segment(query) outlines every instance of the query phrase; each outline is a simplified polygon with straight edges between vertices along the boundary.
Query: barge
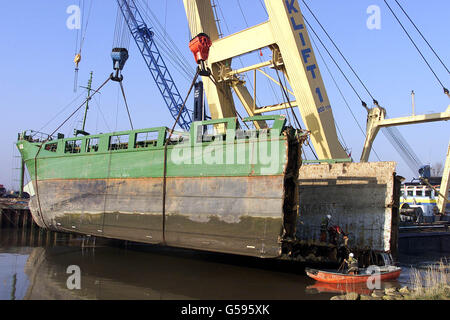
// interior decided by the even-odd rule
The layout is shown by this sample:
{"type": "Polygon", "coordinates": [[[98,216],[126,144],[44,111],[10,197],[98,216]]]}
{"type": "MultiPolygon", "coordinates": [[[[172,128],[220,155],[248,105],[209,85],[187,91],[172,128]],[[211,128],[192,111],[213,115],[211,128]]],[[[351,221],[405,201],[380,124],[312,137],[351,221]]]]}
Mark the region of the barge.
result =
{"type": "Polygon", "coordinates": [[[338,245],[321,241],[320,226],[322,218],[328,214],[332,215],[333,223],[339,224],[349,237],[349,246],[363,264],[384,264],[384,256],[396,252],[397,244],[398,204],[400,185],[393,162],[367,163],[338,162],[334,161],[302,164],[302,147],[308,136],[307,132],[287,126],[285,116],[251,116],[243,121],[249,124],[259,121],[273,122],[267,129],[242,130],[238,125],[237,118],[193,122],[190,132],[172,132],[164,127],[67,138],[61,136],[39,140],[27,132],[20,133],[17,145],[31,178],[28,188],[31,192],[30,207],[34,220],[41,228],[154,244],[266,258],[286,258],[301,261],[340,263],[338,245]]]}

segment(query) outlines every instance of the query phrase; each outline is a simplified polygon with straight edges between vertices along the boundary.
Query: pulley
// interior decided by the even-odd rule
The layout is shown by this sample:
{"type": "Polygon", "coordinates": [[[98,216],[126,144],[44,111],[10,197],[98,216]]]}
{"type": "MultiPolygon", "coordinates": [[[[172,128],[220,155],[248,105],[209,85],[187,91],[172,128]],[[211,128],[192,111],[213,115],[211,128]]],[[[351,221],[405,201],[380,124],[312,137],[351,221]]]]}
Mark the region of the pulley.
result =
{"type": "Polygon", "coordinates": [[[111,57],[113,61],[113,68],[116,72],[114,76],[112,76],[112,80],[117,81],[121,81],[123,78],[123,76],[119,76],[125,65],[125,64],[129,57],[128,50],[124,48],[113,48],[111,53],[111,57]]]}
{"type": "Polygon", "coordinates": [[[194,38],[189,42],[189,47],[194,56],[196,62],[199,66],[199,70],[200,70],[199,74],[203,76],[208,76],[212,73],[207,68],[205,62],[209,56],[209,52],[212,42],[208,35],[204,33],[200,33],[194,38]]]}

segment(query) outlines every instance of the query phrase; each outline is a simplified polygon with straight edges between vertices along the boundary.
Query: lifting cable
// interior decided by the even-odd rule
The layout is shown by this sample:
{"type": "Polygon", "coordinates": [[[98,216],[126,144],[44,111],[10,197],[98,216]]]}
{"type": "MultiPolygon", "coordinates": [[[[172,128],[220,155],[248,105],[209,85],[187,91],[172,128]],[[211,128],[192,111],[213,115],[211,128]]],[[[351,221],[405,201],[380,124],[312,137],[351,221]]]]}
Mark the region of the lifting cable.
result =
{"type": "Polygon", "coordinates": [[[60,115],[76,102],[84,93],[81,93],[76,97],[69,103],[65,106],[52,118],[45,124],[33,135],[31,136],[33,137],[40,131],[44,131],[42,130],[46,127],[60,115]]]}
{"type": "Polygon", "coordinates": [[[388,8],[395,18],[414,46],[424,61],[435,77],[443,89],[445,94],[449,95],[449,90],[444,86],[442,82],[433,69],[412,38],[391,7],[386,0],[384,0],[385,3],[388,8]]]}
{"type": "Polygon", "coordinates": [[[134,129],[130,113],[126,97],[122,81],[119,81],[120,86],[122,94],[124,101],[128,116],[130,124],[132,130],[134,130],[134,129]]]}
{"type": "Polygon", "coordinates": [[[449,69],[447,67],[439,56],[428,41],[427,40],[417,26],[413,21],[408,14],[397,0],[395,0],[395,1],[400,8],[421,36],[426,43],[446,70],[449,74],[450,73],[449,69]]]}
{"type": "MultiPolygon", "coordinates": [[[[331,71],[331,70],[328,65],[314,39],[314,38],[311,37],[312,42],[319,54],[329,74],[333,81],[343,100],[348,109],[352,116],[355,122],[365,138],[366,138],[366,133],[361,126],[351,108],[348,102],[338,84],[331,71]]],[[[381,161],[380,157],[378,155],[373,147],[372,148],[372,149],[378,160],[381,161]]],[[[343,141],[344,139],[342,133],[341,134],[343,141]]],[[[344,144],[346,144],[345,142],[344,140],[344,144]]],[[[336,125],[337,127],[337,122],[336,125]]]]}
{"type": "Polygon", "coordinates": [[[81,55],[86,35],[93,2],[93,0],[91,0],[86,21],[86,25],[84,26],[83,27],[83,22],[85,6],[84,0],[79,0],[79,8],[83,7],[82,11],[83,9],[81,24],[81,30],[77,30],[75,49],[75,56],[74,61],[75,65],[74,86],[74,92],[78,91],[77,90],[78,82],[78,78],[79,64],[81,60],[81,55]]]}
{"type": "Polygon", "coordinates": [[[397,127],[384,127],[382,131],[385,136],[400,155],[411,170],[412,172],[417,173],[417,171],[423,163],[419,159],[411,147],[403,137],[397,127]]]}
{"type": "MultiPolygon", "coordinates": [[[[304,3],[308,10],[314,18],[326,35],[338,52],[343,59],[366,91],[373,101],[374,105],[378,105],[378,101],[376,100],[363,82],[354,69],[350,64],[348,60],[336,44],[324,27],[316,16],[305,1],[306,0],[302,0],[303,4],[304,3]]],[[[360,99],[362,102],[364,107],[368,106],[360,99]]]]}
{"type": "Polygon", "coordinates": [[[97,89],[89,96],[85,99],[81,105],[72,113],[46,138],[40,145],[36,154],[34,158],[35,176],[35,184],[36,190],[35,192],[38,204],[38,214],[46,228],[49,228],[43,217],[39,194],[38,181],[38,168],[37,159],[41,151],[44,144],[48,142],[61,127],[81,109],[86,103],[88,101],[97,93],[112,79],[110,75],[107,80],[97,89]]]}
{"type": "Polygon", "coordinates": [[[130,41],[131,33],[128,28],[128,26],[122,13],[120,9],[118,7],[117,12],[115,26],[113,42],[113,48],[123,48],[128,49],[130,41]]]}
{"type": "Polygon", "coordinates": [[[311,29],[316,37],[319,41],[330,57],[343,76],[358,98],[361,102],[363,106],[367,109],[367,104],[363,101],[361,97],[344,72],[330,52],[321,39],[318,35],[315,30],[311,25],[306,18],[305,16],[304,19],[309,28],[311,29]]]}
{"type": "Polygon", "coordinates": [[[151,22],[152,26],[156,31],[153,36],[158,40],[158,48],[166,54],[169,59],[171,63],[177,70],[181,75],[190,81],[193,70],[190,63],[167,32],[166,29],[159,20],[157,15],[152,11],[148,3],[144,1],[136,1],[136,4],[140,9],[143,18],[151,22]]]}

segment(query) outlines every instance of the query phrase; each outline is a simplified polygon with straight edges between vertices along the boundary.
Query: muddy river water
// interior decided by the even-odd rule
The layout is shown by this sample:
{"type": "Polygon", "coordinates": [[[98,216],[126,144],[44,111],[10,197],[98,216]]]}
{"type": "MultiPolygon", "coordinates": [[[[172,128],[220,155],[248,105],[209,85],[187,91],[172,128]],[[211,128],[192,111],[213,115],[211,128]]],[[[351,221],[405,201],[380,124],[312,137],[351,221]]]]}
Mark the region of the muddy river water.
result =
{"type": "MultiPolygon", "coordinates": [[[[317,284],[305,275],[303,265],[282,261],[264,260],[235,256],[177,249],[172,249],[143,245],[128,245],[97,240],[95,245],[92,240],[81,236],[70,239],[57,239],[49,246],[22,244],[17,230],[1,229],[0,234],[0,300],[43,299],[127,299],[176,300],[180,299],[223,300],[238,300],[242,299],[263,300],[271,299],[327,300],[347,289],[317,284]]],[[[439,257],[403,257],[399,264],[405,269],[397,281],[382,283],[382,287],[409,285],[409,267],[431,261],[437,261],[439,257]]]]}

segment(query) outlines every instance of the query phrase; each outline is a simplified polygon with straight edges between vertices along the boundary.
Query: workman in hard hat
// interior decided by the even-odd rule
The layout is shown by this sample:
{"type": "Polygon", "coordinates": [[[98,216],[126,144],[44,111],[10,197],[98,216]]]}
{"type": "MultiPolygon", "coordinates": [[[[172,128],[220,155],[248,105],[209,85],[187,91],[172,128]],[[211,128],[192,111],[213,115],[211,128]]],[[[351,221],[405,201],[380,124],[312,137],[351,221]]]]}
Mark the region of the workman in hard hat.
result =
{"type": "Polygon", "coordinates": [[[344,258],[344,262],[347,264],[348,270],[347,269],[348,274],[357,274],[358,268],[358,262],[356,258],[354,258],[354,254],[350,252],[348,260],[344,258]]]}

